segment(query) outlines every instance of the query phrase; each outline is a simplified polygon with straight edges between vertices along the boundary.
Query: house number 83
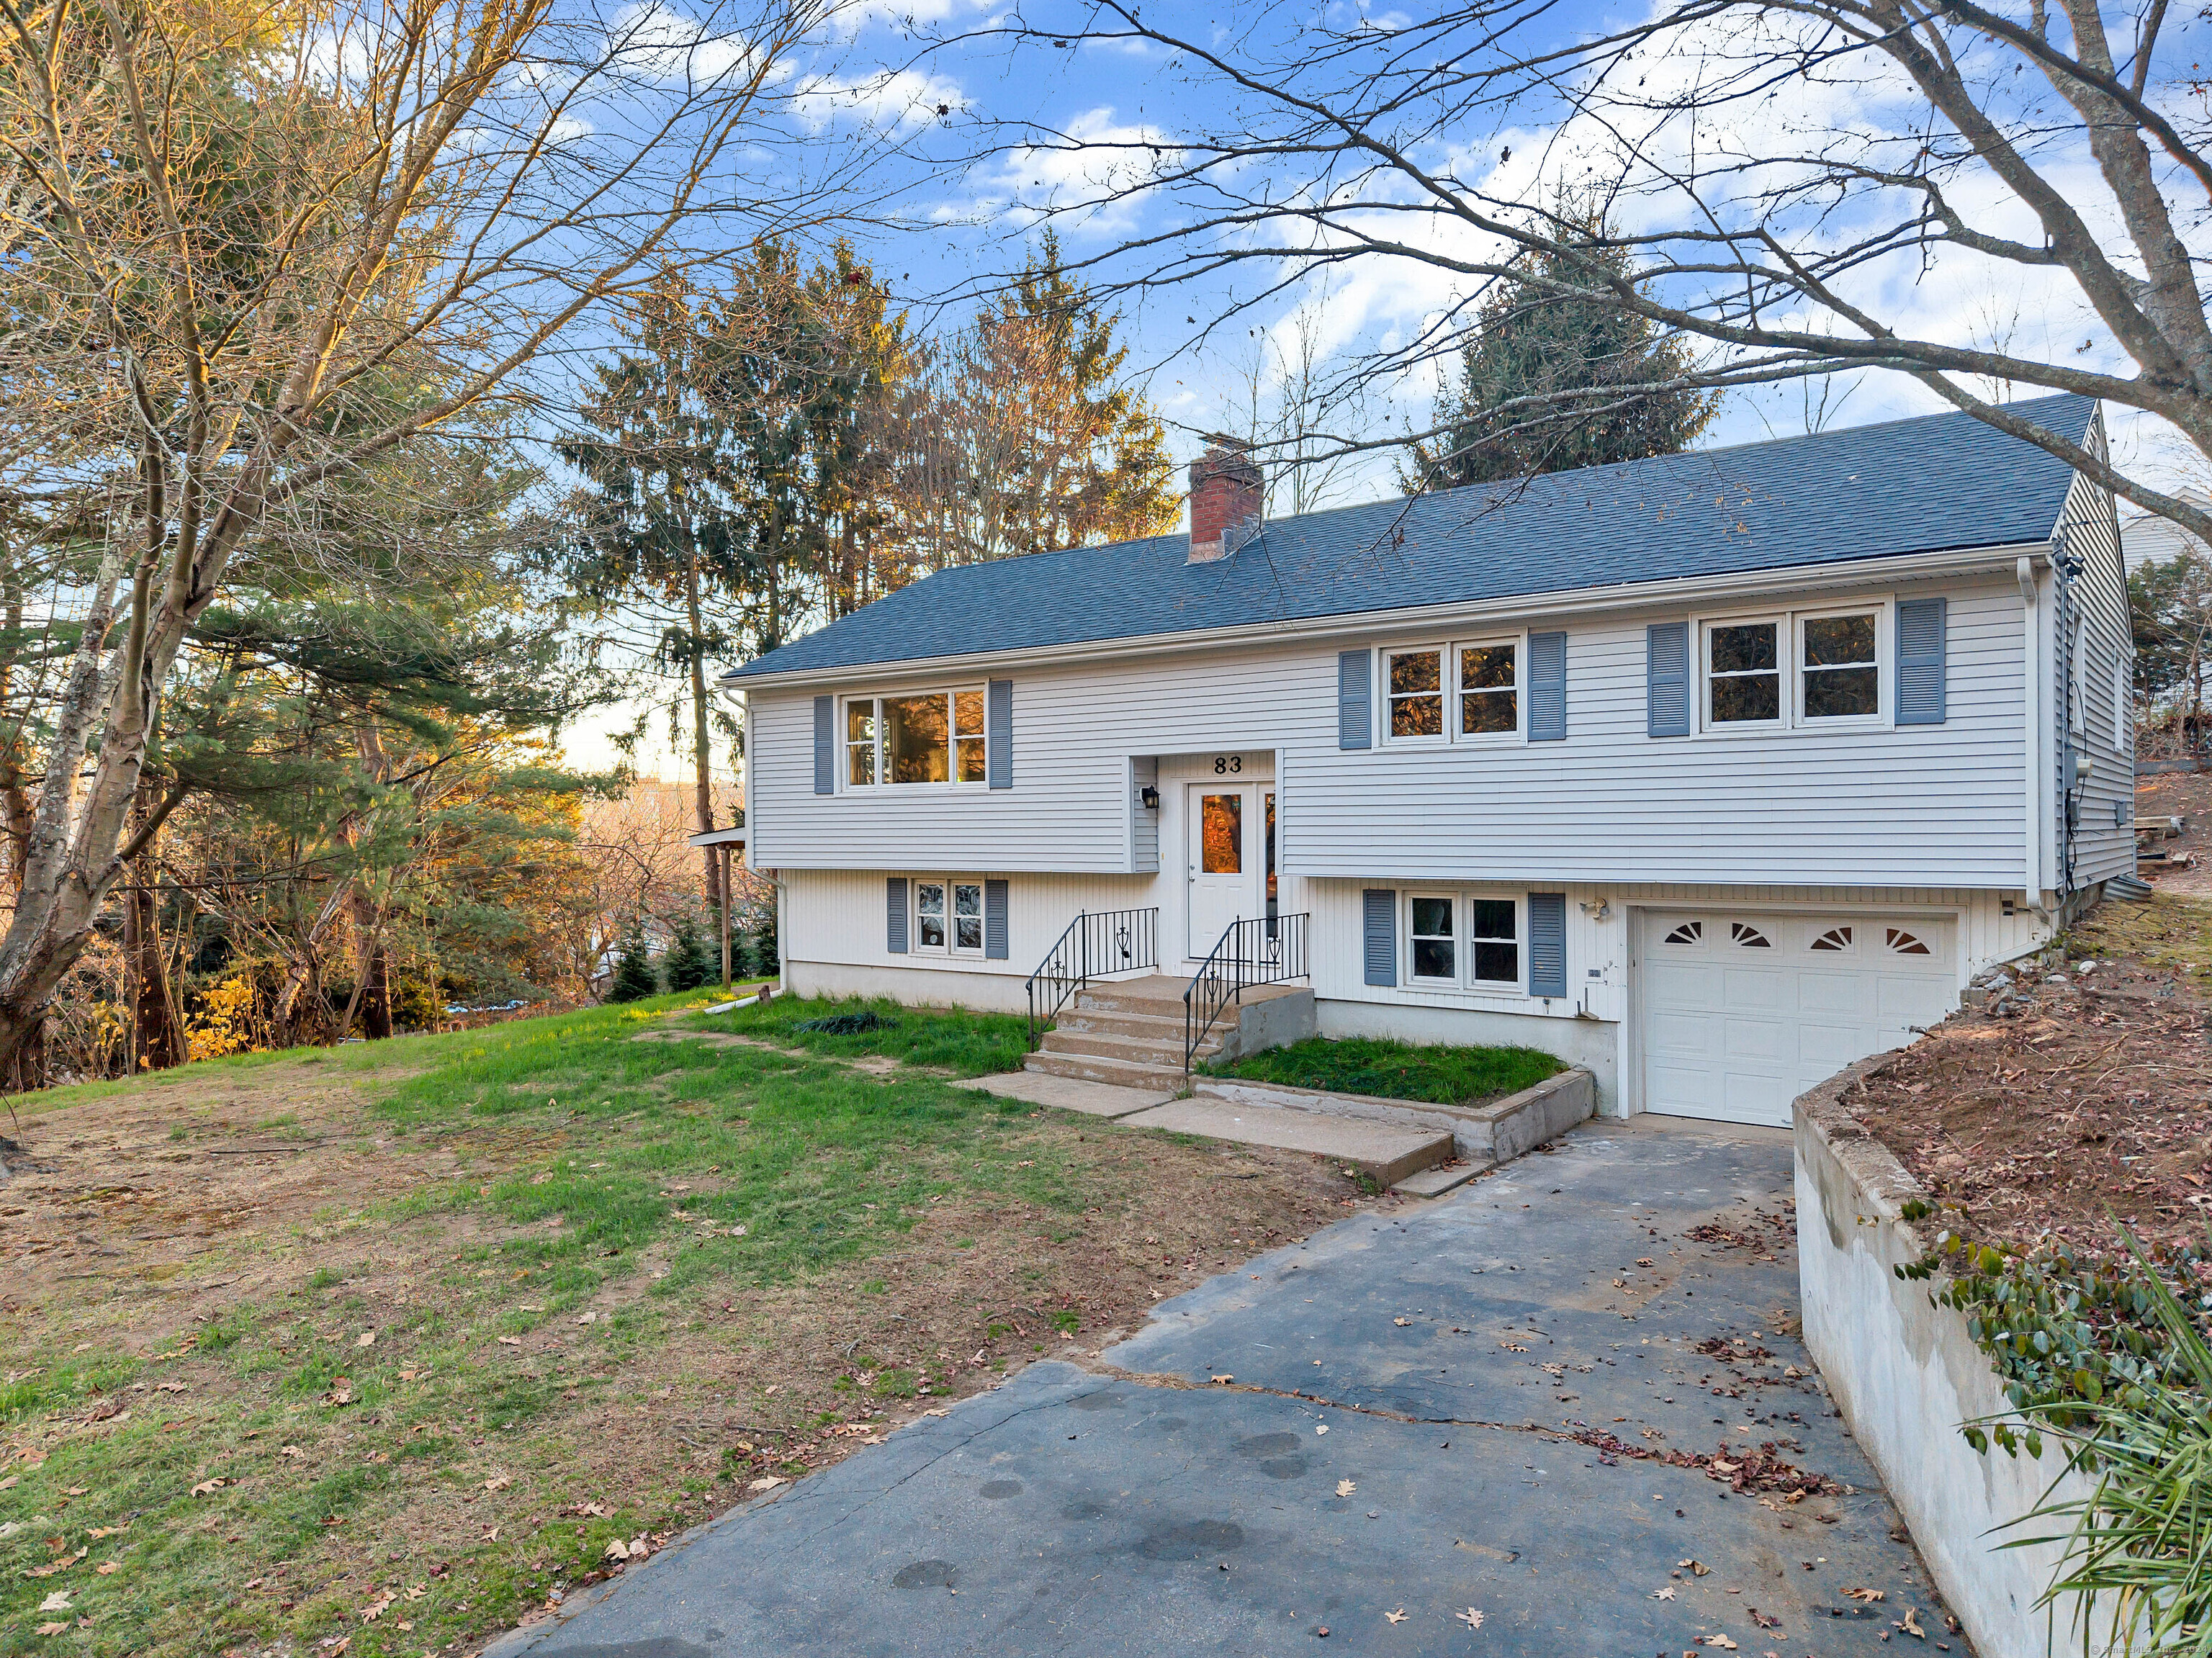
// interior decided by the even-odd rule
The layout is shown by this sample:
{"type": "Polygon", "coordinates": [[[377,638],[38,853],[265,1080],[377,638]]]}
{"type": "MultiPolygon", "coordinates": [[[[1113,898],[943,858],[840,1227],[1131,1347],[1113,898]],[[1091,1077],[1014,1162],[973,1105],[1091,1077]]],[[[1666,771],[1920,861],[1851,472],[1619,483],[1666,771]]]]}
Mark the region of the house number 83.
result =
{"type": "Polygon", "coordinates": [[[1217,756],[1213,762],[1213,770],[1216,775],[1239,774],[1242,769],[1242,756],[1217,756]]]}

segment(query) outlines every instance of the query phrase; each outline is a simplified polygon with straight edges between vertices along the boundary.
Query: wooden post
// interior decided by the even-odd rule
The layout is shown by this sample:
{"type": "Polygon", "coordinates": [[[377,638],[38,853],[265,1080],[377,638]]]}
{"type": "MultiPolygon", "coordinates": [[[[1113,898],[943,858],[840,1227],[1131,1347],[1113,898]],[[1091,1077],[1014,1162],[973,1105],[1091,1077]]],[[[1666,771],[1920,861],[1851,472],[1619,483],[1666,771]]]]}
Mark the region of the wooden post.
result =
{"type": "Polygon", "coordinates": [[[720,855],[720,875],[719,888],[722,983],[726,993],[732,987],[732,937],[730,918],[731,894],[731,866],[729,846],[726,843],[716,849],[720,855]]]}

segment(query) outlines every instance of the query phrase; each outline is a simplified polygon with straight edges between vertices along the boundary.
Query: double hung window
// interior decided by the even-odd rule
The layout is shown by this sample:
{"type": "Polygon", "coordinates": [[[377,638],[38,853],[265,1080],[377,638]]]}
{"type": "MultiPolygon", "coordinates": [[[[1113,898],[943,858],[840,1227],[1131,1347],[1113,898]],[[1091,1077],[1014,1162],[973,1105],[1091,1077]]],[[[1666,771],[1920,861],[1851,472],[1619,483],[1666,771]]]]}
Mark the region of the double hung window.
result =
{"type": "Polygon", "coordinates": [[[1519,905],[1512,897],[1415,892],[1407,896],[1408,982],[1426,986],[1511,991],[1522,986],[1519,905]]]}
{"type": "Polygon", "coordinates": [[[1389,736],[1395,742],[1497,740],[1514,738],[1521,732],[1522,642],[1516,639],[1428,646],[1385,652],[1389,736]]]}
{"type": "Polygon", "coordinates": [[[848,786],[928,783],[984,784],[987,779],[985,694],[981,686],[917,695],[848,699],[845,712],[848,786]]]}
{"type": "Polygon", "coordinates": [[[957,955],[981,955],[983,949],[984,890],[982,882],[932,878],[915,882],[915,935],[916,950],[957,955]]]}
{"type": "Polygon", "coordinates": [[[1814,727],[1841,720],[1874,722],[1882,717],[1882,610],[1869,609],[1846,612],[1724,619],[1708,622],[1702,628],[1703,723],[1707,730],[1796,726],[1814,727]]]}

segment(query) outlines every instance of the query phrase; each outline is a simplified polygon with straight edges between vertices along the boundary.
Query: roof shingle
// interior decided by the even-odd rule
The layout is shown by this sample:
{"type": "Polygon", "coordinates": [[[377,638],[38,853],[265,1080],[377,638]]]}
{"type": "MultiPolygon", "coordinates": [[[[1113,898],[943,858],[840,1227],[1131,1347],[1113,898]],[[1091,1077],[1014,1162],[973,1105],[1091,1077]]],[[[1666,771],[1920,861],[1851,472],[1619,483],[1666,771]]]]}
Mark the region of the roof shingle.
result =
{"type": "MultiPolygon", "coordinates": [[[[1183,535],[1036,554],[939,572],[730,672],[727,680],[1251,625],[2034,541],[2053,532],[2074,474],[2062,460],[1964,414],[1954,412],[1352,506],[1269,522],[1260,539],[1218,563],[1188,565],[1183,535]]],[[[2095,416],[2093,399],[2064,394],[2010,405],[2010,411],[2078,441],[2095,416]]]]}

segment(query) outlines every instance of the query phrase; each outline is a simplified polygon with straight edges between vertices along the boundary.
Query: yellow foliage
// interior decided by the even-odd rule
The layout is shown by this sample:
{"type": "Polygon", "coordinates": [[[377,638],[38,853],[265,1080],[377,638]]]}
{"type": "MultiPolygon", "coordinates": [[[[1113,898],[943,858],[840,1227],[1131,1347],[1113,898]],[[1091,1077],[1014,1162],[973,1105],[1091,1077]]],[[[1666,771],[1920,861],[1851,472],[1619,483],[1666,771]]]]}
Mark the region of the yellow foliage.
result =
{"type": "Polygon", "coordinates": [[[256,995],[250,978],[240,975],[224,981],[203,993],[199,1017],[187,1024],[188,1059],[198,1060],[252,1049],[255,1046],[249,1022],[256,995]]]}

